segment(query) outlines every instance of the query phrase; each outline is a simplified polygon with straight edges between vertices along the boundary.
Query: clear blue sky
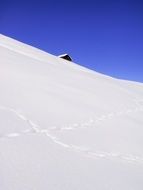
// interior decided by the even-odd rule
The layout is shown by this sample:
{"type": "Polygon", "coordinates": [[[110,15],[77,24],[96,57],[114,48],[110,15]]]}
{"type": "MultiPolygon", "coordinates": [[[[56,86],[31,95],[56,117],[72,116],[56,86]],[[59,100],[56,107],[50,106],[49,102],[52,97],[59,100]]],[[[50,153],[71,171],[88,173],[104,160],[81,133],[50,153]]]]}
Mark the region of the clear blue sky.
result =
{"type": "Polygon", "coordinates": [[[120,78],[143,82],[143,0],[46,0],[24,0],[0,0],[0,33],[11,37],[39,48],[56,55],[64,53],[68,53],[71,55],[75,62],[96,71],[120,78]]]}

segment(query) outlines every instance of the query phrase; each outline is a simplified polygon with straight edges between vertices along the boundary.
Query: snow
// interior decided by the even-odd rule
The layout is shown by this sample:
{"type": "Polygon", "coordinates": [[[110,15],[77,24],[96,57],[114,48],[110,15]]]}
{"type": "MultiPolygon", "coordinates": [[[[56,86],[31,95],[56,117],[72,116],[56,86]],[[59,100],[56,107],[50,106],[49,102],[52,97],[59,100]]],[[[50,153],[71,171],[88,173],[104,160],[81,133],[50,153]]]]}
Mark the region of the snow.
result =
{"type": "Polygon", "coordinates": [[[7,37],[0,35],[0,151],[0,190],[90,190],[143,190],[143,124],[143,84],[135,82],[120,80],[92,71],[76,64],[56,57],[40,50],[7,37]]]}

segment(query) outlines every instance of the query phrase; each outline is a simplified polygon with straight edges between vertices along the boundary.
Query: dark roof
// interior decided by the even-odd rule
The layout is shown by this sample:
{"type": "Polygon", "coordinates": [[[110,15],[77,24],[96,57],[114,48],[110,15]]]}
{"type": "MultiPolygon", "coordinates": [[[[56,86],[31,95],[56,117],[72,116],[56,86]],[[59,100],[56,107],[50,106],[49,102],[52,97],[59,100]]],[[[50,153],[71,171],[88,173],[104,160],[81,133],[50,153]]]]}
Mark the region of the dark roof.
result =
{"type": "Polygon", "coordinates": [[[72,58],[67,54],[62,54],[64,55],[60,55],[59,57],[69,61],[72,61],[72,58]]]}

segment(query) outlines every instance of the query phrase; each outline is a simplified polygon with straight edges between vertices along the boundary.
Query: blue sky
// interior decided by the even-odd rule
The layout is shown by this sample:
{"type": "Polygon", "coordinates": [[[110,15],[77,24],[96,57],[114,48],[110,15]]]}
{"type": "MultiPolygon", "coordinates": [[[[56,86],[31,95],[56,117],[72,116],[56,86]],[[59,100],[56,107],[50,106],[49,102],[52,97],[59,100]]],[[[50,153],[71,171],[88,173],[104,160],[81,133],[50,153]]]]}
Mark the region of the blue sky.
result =
{"type": "Polygon", "coordinates": [[[1,0],[0,11],[0,33],[6,35],[44,50],[52,54],[57,55],[65,53],[69,53],[75,62],[89,68],[105,74],[119,78],[143,82],[143,0],[46,0],[28,0],[23,1],[17,0],[1,0]]]}

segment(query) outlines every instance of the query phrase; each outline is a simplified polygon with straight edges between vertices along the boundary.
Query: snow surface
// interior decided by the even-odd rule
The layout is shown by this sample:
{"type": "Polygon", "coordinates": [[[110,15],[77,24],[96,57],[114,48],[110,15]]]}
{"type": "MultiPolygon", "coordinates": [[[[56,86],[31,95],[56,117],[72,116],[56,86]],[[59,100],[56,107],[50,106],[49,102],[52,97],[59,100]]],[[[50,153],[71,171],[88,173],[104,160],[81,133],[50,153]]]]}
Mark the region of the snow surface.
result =
{"type": "Polygon", "coordinates": [[[0,34],[0,190],[143,190],[143,84],[134,82],[120,80],[109,77],[87,69],[71,62],[59,58],[30,46],[4,36],[0,34]]]}

